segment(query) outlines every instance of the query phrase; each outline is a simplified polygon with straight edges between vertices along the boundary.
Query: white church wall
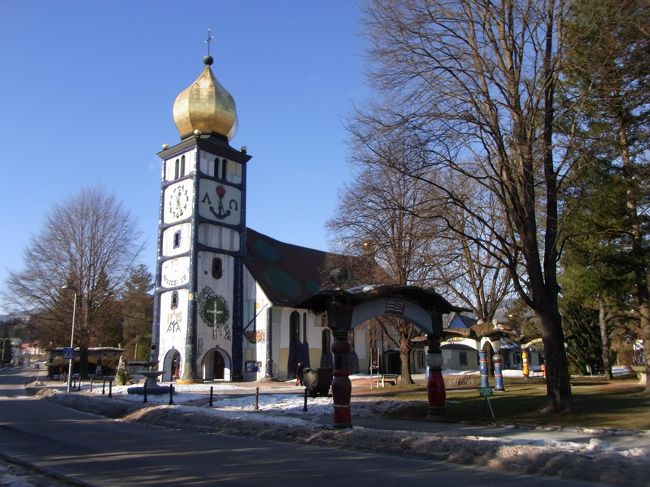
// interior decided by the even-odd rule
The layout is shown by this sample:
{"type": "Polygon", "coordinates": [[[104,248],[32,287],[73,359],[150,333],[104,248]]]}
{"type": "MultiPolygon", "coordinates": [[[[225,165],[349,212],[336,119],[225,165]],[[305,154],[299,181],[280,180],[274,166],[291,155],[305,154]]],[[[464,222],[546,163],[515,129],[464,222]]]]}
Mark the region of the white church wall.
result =
{"type": "Polygon", "coordinates": [[[203,223],[199,225],[198,236],[199,243],[221,249],[232,251],[238,251],[240,248],[240,235],[238,231],[228,228],[207,223],[203,223]]]}

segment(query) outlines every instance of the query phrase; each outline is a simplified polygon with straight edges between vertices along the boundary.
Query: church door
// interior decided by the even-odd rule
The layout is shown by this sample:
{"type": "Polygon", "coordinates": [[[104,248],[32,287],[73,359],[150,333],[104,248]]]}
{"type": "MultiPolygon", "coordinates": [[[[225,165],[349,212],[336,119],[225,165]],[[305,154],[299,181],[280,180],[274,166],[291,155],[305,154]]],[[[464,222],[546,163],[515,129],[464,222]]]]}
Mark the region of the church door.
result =
{"type": "Polygon", "coordinates": [[[213,376],[215,380],[224,380],[224,374],[225,364],[223,356],[217,350],[213,350],[213,376]]]}

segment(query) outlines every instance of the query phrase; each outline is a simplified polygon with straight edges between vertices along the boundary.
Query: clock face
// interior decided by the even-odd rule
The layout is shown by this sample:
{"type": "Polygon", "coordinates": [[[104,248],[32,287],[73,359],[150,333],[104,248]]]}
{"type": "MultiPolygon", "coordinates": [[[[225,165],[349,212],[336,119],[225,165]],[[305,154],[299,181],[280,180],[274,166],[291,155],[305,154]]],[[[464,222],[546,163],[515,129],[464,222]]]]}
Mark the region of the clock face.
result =
{"type": "Polygon", "coordinates": [[[168,223],[178,221],[188,217],[192,213],[191,200],[192,191],[191,182],[182,182],[169,186],[165,192],[165,222],[168,223]]]}
{"type": "Polygon", "coordinates": [[[175,287],[187,284],[189,281],[189,275],[190,261],[189,257],[181,257],[173,259],[165,261],[162,265],[162,277],[161,282],[162,286],[168,288],[175,287]]]}

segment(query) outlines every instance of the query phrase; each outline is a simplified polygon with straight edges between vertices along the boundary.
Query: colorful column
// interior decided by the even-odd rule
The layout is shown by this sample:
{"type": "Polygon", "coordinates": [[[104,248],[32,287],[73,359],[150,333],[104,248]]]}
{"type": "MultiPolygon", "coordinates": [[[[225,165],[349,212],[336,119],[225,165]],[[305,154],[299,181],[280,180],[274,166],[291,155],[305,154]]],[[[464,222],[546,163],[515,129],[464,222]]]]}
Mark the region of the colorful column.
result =
{"type": "Polygon", "coordinates": [[[495,386],[495,391],[505,391],[503,380],[502,370],[501,368],[502,358],[500,352],[500,350],[495,348],[495,353],[493,357],[494,364],[495,386]]]}
{"type": "Polygon", "coordinates": [[[523,349],[522,354],[523,371],[523,375],[527,380],[529,377],[529,372],[528,355],[528,351],[523,349]]]}
{"type": "Polygon", "coordinates": [[[479,350],[479,354],[480,376],[480,388],[489,388],[489,383],[487,370],[486,351],[484,350],[479,350]]]}
{"type": "Polygon", "coordinates": [[[429,372],[427,380],[427,392],[429,405],[426,419],[437,419],[444,414],[446,395],[445,385],[441,370],[443,361],[440,346],[440,337],[435,337],[428,334],[428,343],[427,364],[429,368],[429,372]]]}
{"type": "Polygon", "coordinates": [[[351,394],[351,383],[349,378],[348,361],[348,355],[351,349],[348,340],[348,334],[347,330],[333,330],[334,342],[331,348],[334,358],[334,365],[332,385],[331,385],[334,407],[334,413],[333,424],[334,428],[352,428],[350,404],[351,394]]]}

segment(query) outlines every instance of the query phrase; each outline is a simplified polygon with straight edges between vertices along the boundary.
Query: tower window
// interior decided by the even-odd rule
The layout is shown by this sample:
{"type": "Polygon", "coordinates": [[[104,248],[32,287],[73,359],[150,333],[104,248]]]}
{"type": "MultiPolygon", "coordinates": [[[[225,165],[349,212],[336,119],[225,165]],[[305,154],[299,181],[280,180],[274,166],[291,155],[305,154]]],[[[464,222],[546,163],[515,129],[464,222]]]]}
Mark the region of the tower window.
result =
{"type": "Polygon", "coordinates": [[[222,261],[219,257],[214,257],[212,260],[212,274],[213,278],[217,279],[221,279],[223,272],[223,268],[222,261]]]}
{"type": "Polygon", "coordinates": [[[219,158],[215,158],[213,164],[213,171],[212,175],[216,178],[218,178],[219,172],[219,158]]]}
{"type": "Polygon", "coordinates": [[[178,158],[175,161],[174,175],[174,179],[178,179],[180,174],[180,162],[178,158]]]}
{"type": "Polygon", "coordinates": [[[178,293],[177,291],[173,291],[171,297],[171,309],[176,309],[178,306],[178,293]]]}
{"type": "Polygon", "coordinates": [[[179,230],[175,232],[173,238],[173,248],[176,249],[180,247],[181,243],[181,230],[179,230]]]}
{"type": "Polygon", "coordinates": [[[303,342],[307,342],[307,313],[303,313],[303,318],[302,323],[303,321],[302,336],[302,340],[303,342]]]}
{"type": "Polygon", "coordinates": [[[180,169],[180,175],[182,178],[185,174],[185,156],[184,154],[181,158],[180,169]]]}
{"type": "Polygon", "coordinates": [[[228,161],[225,159],[222,160],[221,174],[221,178],[222,180],[226,180],[227,170],[228,165],[228,161]]]}

